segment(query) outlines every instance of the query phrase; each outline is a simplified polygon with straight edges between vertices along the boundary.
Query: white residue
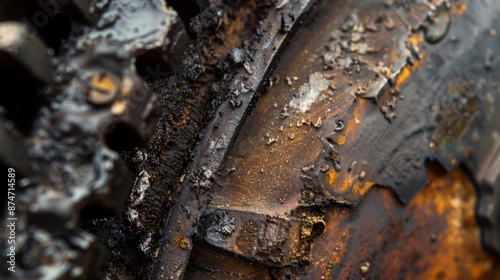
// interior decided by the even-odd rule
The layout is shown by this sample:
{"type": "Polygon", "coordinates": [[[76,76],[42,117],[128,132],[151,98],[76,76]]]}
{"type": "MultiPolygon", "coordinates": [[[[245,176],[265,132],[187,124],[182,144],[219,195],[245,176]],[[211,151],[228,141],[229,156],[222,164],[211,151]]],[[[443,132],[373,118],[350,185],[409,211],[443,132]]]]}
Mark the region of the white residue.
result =
{"type": "Polygon", "coordinates": [[[289,105],[291,108],[298,109],[302,113],[308,111],[310,107],[316,100],[321,93],[323,91],[327,89],[329,85],[329,81],[324,78],[323,74],[319,72],[315,72],[309,76],[309,81],[301,86],[299,87],[298,91],[294,93],[294,96],[289,105]]]}

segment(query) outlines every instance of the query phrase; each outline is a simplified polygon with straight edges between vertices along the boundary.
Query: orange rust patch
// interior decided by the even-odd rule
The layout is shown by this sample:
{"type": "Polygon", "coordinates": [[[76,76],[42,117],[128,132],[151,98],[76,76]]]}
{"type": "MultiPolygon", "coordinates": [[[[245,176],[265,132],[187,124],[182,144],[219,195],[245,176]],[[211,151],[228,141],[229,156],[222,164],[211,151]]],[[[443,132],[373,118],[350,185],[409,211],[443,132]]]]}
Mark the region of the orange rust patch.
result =
{"type": "Polygon", "coordinates": [[[182,249],[188,249],[190,244],[190,240],[183,236],[182,233],[184,230],[184,225],[181,221],[177,220],[176,223],[178,224],[179,228],[178,232],[175,234],[173,239],[175,243],[176,244],[182,249]]]}
{"type": "Polygon", "coordinates": [[[335,170],[331,169],[327,172],[328,176],[328,183],[329,185],[333,185],[333,183],[337,180],[338,176],[337,172],[335,170]]]}
{"type": "Polygon", "coordinates": [[[376,271],[377,278],[384,279],[500,279],[500,258],[493,257],[482,250],[480,243],[479,229],[474,214],[474,209],[476,200],[474,187],[466,172],[461,169],[448,173],[436,165],[428,165],[427,169],[430,182],[408,205],[401,204],[390,190],[383,188],[373,188],[355,209],[331,206],[325,219],[326,225],[325,233],[316,240],[313,255],[316,262],[314,266],[306,267],[306,272],[313,279],[319,279],[324,273],[334,279],[360,278],[365,277],[376,271]],[[371,265],[368,274],[362,275],[359,268],[361,264],[368,261],[371,265]]]}
{"type": "Polygon", "coordinates": [[[396,83],[397,85],[400,84],[404,83],[411,75],[411,73],[408,67],[404,67],[401,71],[397,77],[396,83]]]}
{"type": "Polygon", "coordinates": [[[345,135],[342,135],[338,137],[338,145],[340,145],[340,146],[345,144],[346,139],[345,135]]]}
{"type": "Polygon", "coordinates": [[[184,249],[188,249],[190,242],[189,240],[185,238],[178,234],[177,233],[174,237],[174,241],[179,247],[180,248],[186,250],[184,249]]]}
{"type": "Polygon", "coordinates": [[[453,14],[462,15],[466,12],[467,8],[467,2],[468,1],[464,0],[464,3],[460,3],[453,6],[452,8],[452,12],[453,14]]]}

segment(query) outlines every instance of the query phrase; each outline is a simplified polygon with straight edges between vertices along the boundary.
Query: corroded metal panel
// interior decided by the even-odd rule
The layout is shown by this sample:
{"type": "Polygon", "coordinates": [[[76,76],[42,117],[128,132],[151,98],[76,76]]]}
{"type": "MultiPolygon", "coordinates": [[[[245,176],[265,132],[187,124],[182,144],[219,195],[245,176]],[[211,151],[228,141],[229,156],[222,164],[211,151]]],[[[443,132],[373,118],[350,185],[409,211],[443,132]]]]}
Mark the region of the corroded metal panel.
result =
{"type": "Polygon", "coordinates": [[[15,168],[19,186],[16,205],[19,214],[17,256],[19,273],[6,275],[12,279],[85,279],[106,277],[110,279],[342,279],[346,278],[395,279],[495,279],[499,277],[500,229],[500,35],[500,4],[493,0],[409,0],[281,1],[178,0],[22,1],[0,1],[0,80],[5,90],[0,97],[0,166],[15,168]]]}

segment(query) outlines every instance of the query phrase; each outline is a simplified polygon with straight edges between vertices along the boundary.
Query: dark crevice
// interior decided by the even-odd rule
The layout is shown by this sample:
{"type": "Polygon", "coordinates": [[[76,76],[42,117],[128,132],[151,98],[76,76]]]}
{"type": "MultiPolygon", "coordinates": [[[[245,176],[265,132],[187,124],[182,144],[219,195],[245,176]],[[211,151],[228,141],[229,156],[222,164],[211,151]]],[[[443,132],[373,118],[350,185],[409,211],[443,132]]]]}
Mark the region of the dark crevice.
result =
{"type": "Polygon", "coordinates": [[[166,0],[167,5],[175,9],[187,27],[189,25],[189,21],[194,17],[203,12],[207,5],[208,0],[166,0]]]}
{"type": "Polygon", "coordinates": [[[72,27],[72,23],[70,19],[66,16],[62,14],[56,14],[55,16],[50,18],[47,22],[47,24],[42,27],[38,30],[40,36],[50,48],[52,48],[57,54],[63,42],[67,39],[70,34],[72,27]]]}
{"type": "Polygon", "coordinates": [[[311,234],[311,238],[316,238],[320,236],[324,233],[326,226],[324,222],[323,221],[319,221],[319,222],[314,223],[312,227],[311,234]]]}
{"type": "Polygon", "coordinates": [[[31,75],[28,70],[9,57],[8,55],[0,53],[0,82],[4,91],[0,95],[0,105],[5,112],[5,119],[13,122],[15,126],[22,134],[26,135],[30,132],[38,111],[43,104],[42,98],[37,94],[42,84],[31,78],[31,75]]]}
{"type": "Polygon", "coordinates": [[[172,75],[173,71],[162,55],[159,51],[152,50],[144,53],[140,55],[136,58],[135,64],[136,72],[144,81],[148,83],[162,80],[172,75]]]}
{"type": "Polygon", "coordinates": [[[141,137],[136,131],[135,129],[125,123],[119,122],[110,125],[107,130],[107,133],[105,133],[104,140],[107,146],[112,150],[119,152],[129,151],[137,147],[142,146],[145,144],[141,137]]]}

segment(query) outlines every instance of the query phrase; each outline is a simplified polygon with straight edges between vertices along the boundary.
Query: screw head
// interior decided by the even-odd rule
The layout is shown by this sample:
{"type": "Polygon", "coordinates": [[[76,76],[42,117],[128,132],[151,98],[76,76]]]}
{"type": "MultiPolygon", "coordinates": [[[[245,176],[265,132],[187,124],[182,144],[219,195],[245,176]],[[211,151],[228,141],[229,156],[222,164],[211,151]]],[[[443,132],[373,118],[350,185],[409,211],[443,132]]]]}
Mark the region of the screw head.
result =
{"type": "Polygon", "coordinates": [[[106,105],[114,101],[117,97],[119,90],[119,80],[113,75],[109,73],[105,72],[100,72],[91,76],[88,82],[87,89],[87,101],[92,104],[97,106],[106,105]]]}

